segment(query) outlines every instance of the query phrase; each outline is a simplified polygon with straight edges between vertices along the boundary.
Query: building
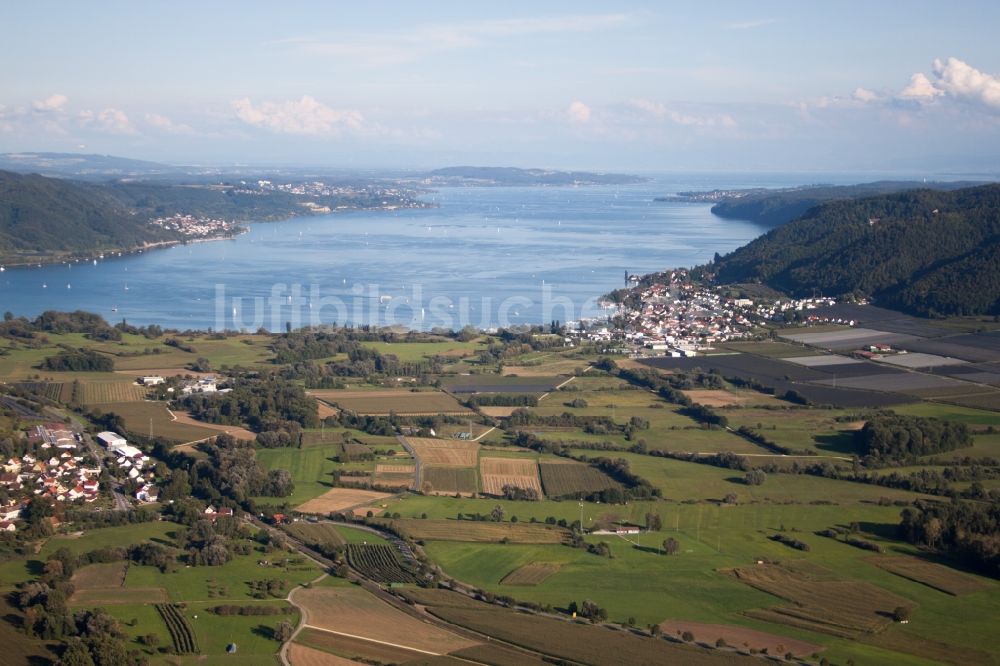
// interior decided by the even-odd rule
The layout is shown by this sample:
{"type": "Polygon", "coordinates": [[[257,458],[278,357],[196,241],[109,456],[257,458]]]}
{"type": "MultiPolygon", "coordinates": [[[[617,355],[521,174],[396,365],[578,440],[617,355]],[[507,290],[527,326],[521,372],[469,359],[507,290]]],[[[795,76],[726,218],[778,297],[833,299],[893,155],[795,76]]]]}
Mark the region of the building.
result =
{"type": "Polygon", "coordinates": [[[146,386],[151,386],[165,383],[165,378],[161,376],[144,376],[139,378],[139,383],[146,386]]]}
{"type": "Polygon", "coordinates": [[[97,440],[103,445],[110,450],[115,450],[117,446],[126,445],[126,439],[113,432],[106,431],[100,433],[96,436],[97,440]]]}

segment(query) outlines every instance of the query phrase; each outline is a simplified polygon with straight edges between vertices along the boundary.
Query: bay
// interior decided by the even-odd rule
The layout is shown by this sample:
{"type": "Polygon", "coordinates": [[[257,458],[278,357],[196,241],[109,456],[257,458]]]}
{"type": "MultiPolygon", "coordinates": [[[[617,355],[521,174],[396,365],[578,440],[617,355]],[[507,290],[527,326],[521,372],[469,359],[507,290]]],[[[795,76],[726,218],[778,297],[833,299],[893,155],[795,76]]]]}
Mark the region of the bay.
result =
{"type": "Polygon", "coordinates": [[[597,303],[598,297],[624,284],[626,272],[636,274],[701,263],[744,244],[764,231],[751,223],[716,218],[707,204],[653,201],[654,197],[683,190],[796,184],[794,177],[661,176],[637,185],[586,187],[489,187],[443,188],[422,197],[437,208],[338,214],[251,225],[249,232],[231,240],[188,244],[88,262],[8,269],[0,275],[0,304],[15,315],[34,316],[46,310],[83,310],[98,313],[110,321],[184,329],[282,330],[287,326],[333,324],[400,325],[416,329],[507,326],[607,316],[597,303]]]}

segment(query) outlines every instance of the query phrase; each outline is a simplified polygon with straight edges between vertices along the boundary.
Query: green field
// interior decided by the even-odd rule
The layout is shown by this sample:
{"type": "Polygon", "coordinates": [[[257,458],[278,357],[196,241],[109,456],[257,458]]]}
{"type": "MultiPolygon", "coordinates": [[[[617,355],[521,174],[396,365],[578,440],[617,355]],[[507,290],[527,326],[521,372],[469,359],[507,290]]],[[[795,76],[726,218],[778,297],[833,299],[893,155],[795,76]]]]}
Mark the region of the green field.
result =
{"type": "Polygon", "coordinates": [[[89,406],[94,409],[117,414],[123,418],[128,431],[146,437],[152,432],[153,436],[160,437],[179,443],[195,441],[219,435],[222,431],[217,429],[173,421],[166,402],[142,401],[134,402],[104,403],[89,406]]]}
{"type": "MultiPolygon", "coordinates": [[[[340,444],[326,444],[301,449],[293,448],[261,449],[257,451],[257,459],[267,469],[284,469],[289,471],[294,481],[294,491],[292,495],[282,499],[293,505],[297,505],[322,494],[331,488],[331,474],[339,466],[331,459],[340,452],[340,444]]],[[[274,498],[259,498],[263,501],[274,501],[274,498]]]]}
{"type": "Polygon", "coordinates": [[[384,355],[394,355],[401,361],[416,361],[442,355],[458,358],[476,353],[484,348],[482,341],[463,342],[456,340],[437,342],[363,342],[362,346],[375,350],[384,355]]]}

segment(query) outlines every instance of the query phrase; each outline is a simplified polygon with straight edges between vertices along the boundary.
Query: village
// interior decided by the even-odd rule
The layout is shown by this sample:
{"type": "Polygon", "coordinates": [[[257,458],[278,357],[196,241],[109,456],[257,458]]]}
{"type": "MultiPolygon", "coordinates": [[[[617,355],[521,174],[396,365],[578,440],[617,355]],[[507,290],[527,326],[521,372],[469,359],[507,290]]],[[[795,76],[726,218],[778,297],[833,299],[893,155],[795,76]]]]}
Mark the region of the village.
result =
{"type": "Polygon", "coordinates": [[[797,320],[810,324],[831,323],[853,326],[855,322],[807,313],[818,308],[835,305],[834,299],[825,297],[798,299],[733,297],[724,293],[731,290],[726,286],[703,285],[693,280],[686,269],[677,269],[659,274],[652,284],[641,284],[638,276],[629,276],[631,297],[623,300],[611,325],[597,323],[590,326],[574,327],[570,334],[584,341],[622,343],[622,352],[634,357],[662,356],[691,357],[712,349],[716,343],[753,339],[760,336],[765,323],[797,320]]]}
{"type": "Polygon", "coordinates": [[[189,239],[206,239],[233,236],[246,230],[235,222],[217,218],[202,217],[178,213],[167,217],[156,218],[150,221],[150,225],[159,227],[166,230],[178,233],[189,239]]]}

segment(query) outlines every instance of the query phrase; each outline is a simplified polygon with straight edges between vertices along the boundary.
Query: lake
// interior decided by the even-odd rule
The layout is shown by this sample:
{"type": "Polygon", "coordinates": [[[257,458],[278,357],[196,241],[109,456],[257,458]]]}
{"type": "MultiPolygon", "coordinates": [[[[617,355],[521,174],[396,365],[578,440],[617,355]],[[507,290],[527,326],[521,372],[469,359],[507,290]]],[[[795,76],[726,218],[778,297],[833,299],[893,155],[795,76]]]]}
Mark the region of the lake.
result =
{"type": "Polygon", "coordinates": [[[338,214],[251,225],[249,232],[231,240],[188,244],[84,263],[8,269],[0,275],[0,305],[17,315],[34,316],[45,310],[87,310],[110,320],[183,329],[281,330],[288,326],[331,324],[397,324],[416,329],[504,326],[607,316],[597,303],[599,296],[623,285],[626,272],[642,274],[671,267],[695,265],[739,247],[764,231],[756,225],[714,217],[707,204],[653,202],[653,197],[684,190],[795,184],[791,178],[703,177],[661,177],[637,185],[557,188],[499,187],[442,188],[422,197],[439,208],[338,214]]]}

